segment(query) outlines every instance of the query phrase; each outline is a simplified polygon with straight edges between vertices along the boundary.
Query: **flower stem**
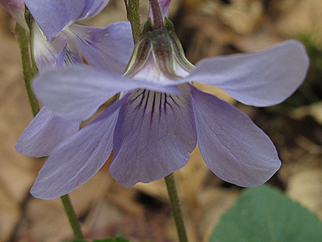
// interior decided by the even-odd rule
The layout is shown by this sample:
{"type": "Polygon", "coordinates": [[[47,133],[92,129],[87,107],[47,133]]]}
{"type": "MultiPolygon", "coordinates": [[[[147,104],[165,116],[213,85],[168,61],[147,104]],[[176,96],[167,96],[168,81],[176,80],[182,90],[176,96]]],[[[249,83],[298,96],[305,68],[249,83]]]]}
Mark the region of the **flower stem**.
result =
{"type": "Polygon", "coordinates": [[[38,101],[32,91],[31,86],[31,81],[34,76],[35,75],[31,66],[30,61],[29,51],[28,42],[25,30],[18,24],[17,23],[18,39],[19,45],[21,53],[22,61],[23,72],[25,85],[26,87],[28,96],[32,111],[34,116],[39,112],[40,108],[38,102],[38,101]]]}
{"type": "Polygon", "coordinates": [[[139,0],[125,0],[126,7],[127,11],[127,16],[129,21],[131,25],[133,38],[134,39],[134,43],[136,43],[142,31],[141,26],[140,17],[139,4],[139,0]]]}
{"type": "Polygon", "coordinates": [[[163,17],[161,11],[160,6],[158,0],[149,0],[153,15],[153,19],[154,29],[158,29],[162,27],[164,27],[163,17]]]}
{"type": "MultiPolygon", "coordinates": [[[[37,73],[36,65],[32,54],[30,59],[28,41],[26,33],[24,29],[17,23],[18,39],[19,45],[21,53],[22,61],[23,72],[25,84],[29,100],[33,114],[33,116],[36,116],[40,109],[38,101],[32,91],[31,86],[31,80],[37,73]],[[32,62],[32,67],[31,65],[32,62]]],[[[61,199],[65,210],[72,228],[76,239],[83,239],[83,237],[78,220],[77,219],[76,215],[69,198],[68,194],[61,197],[61,199]]]]}
{"type": "Polygon", "coordinates": [[[84,239],[80,226],[80,225],[75,212],[73,208],[72,204],[69,198],[68,194],[61,196],[61,200],[62,202],[67,215],[71,226],[73,230],[75,238],[78,239],[84,239]]]}
{"type": "Polygon", "coordinates": [[[175,221],[180,242],[186,242],[188,241],[184,224],[184,221],[179,199],[176,187],[175,180],[173,173],[171,173],[171,174],[165,177],[165,180],[169,196],[171,203],[172,208],[175,221]]]}

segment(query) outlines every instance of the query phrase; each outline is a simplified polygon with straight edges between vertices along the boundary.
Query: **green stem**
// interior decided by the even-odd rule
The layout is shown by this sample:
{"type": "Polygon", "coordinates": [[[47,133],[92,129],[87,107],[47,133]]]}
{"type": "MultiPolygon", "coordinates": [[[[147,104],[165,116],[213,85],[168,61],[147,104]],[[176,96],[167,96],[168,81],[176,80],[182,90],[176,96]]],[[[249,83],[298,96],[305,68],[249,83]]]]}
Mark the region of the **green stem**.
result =
{"type": "Polygon", "coordinates": [[[126,2],[127,11],[128,19],[131,25],[133,38],[135,43],[137,42],[142,31],[141,26],[140,17],[139,4],[139,0],[125,0],[126,2]]]}
{"type": "MultiPolygon", "coordinates": [[[[32,91],[31,86],[31,81],[33,77],[37,74],[37,70],[35,62],[32,53],[30,59],[28,41],[26,33],[24,29],[18,24],[17,25],[19,46],[21,51],[23,71],[24,78],[25,84],[27,90],[28,96],[32,111],[34,116],[36,116],[40,109],[38,101],[32,91]],[[32,66],[31,66],[30,62],[31,60],[32,66]]],[[[83,237],[79,223],[76,215],[69,198],[68,194],[62,196],[61,199],[68,218],[74,233],[75,239],[83,239],[83,237]]]]}
{"type": "Polygon", "coordinates": [[[61,200],[62,202],[67,215],[71,226],[73,230],[75,238],[78,239],[84,239],[80,226],[80,225],[75,212],[73,208],[72,204],[69,198],[68,194],[61,196],[61,200]]]}
{"type": "Polygon", "coordinates": [[[31,66],[30,61],[29,51],[28,42],[25,30],[18,24],[17,23],[18,36],[18,40],[21,53],[22,61],[23,72],[25,85],[26,87],[28,96],[32,111],[34,116],[38,113],[40,109],[38,101],[32,91],[31,86],[31,81],[32,79],[35,75],[31,66]]]}
{"type": "Polygon", "coordinates": [[[172,208],[175,221],[180,242],[188,242],[188,241],[184,224],[184,221],[179,199],[177,191],[174,176],[172,172],[171,174],[165,177],[165,180],[169,196],[171,203],[172,208]]]}
{"type": "Polygon", "coordinates": [[[153,19],[154,29],[158,29],[165,26],[164,25],[162,14],[160,8],[160,6],[158,0],[149,0],[153,15],[153,19]]]}

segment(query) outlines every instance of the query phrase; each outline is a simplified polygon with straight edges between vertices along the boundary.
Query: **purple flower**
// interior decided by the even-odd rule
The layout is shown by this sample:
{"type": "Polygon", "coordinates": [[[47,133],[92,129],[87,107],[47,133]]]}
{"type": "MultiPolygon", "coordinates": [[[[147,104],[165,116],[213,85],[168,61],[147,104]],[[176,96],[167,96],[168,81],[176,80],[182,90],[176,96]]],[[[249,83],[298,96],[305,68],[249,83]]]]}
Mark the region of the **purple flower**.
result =
{"type": "Polygon", "coordinates": [[[0,4],[2,4],[8,12],[21,26],[27,30],[28,28],[27,24],[24,17],[25,7],[24,0],[0,0],[0,4]]]}
{"type": "Polygon", "coordinates": [[[33,37],[34,35],[33,47],[35,60],[40,71],[48,67],[61,67],[63,64],[68,65],[78,63],[83,63],[82,57],[91,65],[98,69],[102,69],[119,74],[123,74],[133,49],[133,43],[130,25],[128,22],[121,22],[113,24],[104,29],[84,26],[76,24],[74,22],[90,18],[98,14],[107,4],[110,0],[75,0],[63,1],[41,0],[24,0],[27,6],[37,23],[33,27],[33,37]]]}
{"type": "MultiPolygon", "coordinates": [[[[107,4],[109,0],[75,0],[63,1],[41,0],[24,0],[27,6],[38,24],[33,24],[33,46],[35,61],[40,72],[49,68],[66,66],[79,63],[83,63],[82,57],[91,65],[98,69],[104,69],[122,76],[132,52],[133,46],[133,41],[129,22],[121,22],[112,24],[103,29],[77,25],[72,22],[92,17],[99,13],[107,4]]],[[[48,156],[56,145],[79,130],[80,121],[71,121],[55,116],[44,106],[23,133],[16,144],[16,150],[24,155],[36,157],[48,156]]]]}
{"type": "Polygon", "coordinates": [[[132,186],[138,182],[150,182],[161,178],[184,166],[188,162],[190,154],[198,142],[201,154],[210,169],[223,180],[242,186],[254,186],[264,183],[278,170],[281,164],[274,146],[270,140],[247,116],[231,105],[194,87],[192,82],[196,81],[216,86],[223,89],[240,102],[260,107],[278,104],[292,94],[299,86],[305,77],[309,61],[303,46],[298,42],[293,40],[287,41],[261,52],[218,57],[205,59],[198,63],[196,68],[185,59],[181,47],[169,23],[165,27],[152,31],[147,28],[135,48],[128,68],[123,77],[107,72],[94,70],[80,66],[74,66],[61,70],[51,70],[40,74],[33,83],[35,93],[53,113],[60,117],[77,121],[85,120],[92,116],[105,101],[117,93],[121,93],[120,99],[80,131],[63,141],[54,149],[38,176],[31,190],[33,196],[45,199],[55,198],[72,191],[92,177],[103,165],[113,150],[113,158],[109,171],[117,181],[126,187],[132,186]]]}

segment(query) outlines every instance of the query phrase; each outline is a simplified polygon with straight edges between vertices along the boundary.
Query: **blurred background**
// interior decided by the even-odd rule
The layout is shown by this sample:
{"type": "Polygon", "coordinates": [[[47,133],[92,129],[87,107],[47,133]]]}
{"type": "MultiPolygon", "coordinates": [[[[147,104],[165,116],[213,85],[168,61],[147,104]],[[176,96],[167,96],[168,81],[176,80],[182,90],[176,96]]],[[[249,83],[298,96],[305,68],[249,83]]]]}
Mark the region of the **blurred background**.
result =
{"type": "MultiPolygon", "coordinates": [[[[283,164],[281,168],[268,183],[276,187],[322,218],[322,147],[322,0],[173,0],[170,6],[170,18],[174,24],[179,38],[182,42],[188,59],[194,64],[204,57],[262,50],[273,44],[292,38],[300,40],[306,47],[311,60],[311,65],[306,81],[296,93],[284,103],[274,107],[262,108],[248,107],[236,102],[227,94],[221,90],[206,85],[196,84],[200,89],[213,94],[238,107],[270,136],[277,148],[283,164]]],[[[44,160],[25,157],[16,152],[14,148],[16,141],[32,117],[23,81],[19,49],[14,33],[15,22],[0,5],[0,198],[0,241],[17,242],[63,241],[72,240],[73,236],[61,203],[60,199],[46,200],[35,199],[29,195],[29,190],[44,160]]],[[[82,225],[85,236],[89,239],[123,235],[132,242],[173,242],[178,240],[165,185],[163,180],[147,184],[139,184],[129,189],[124,188],[112,179],[108,173],[108,163],[89,181],[71,194],[71,198],[82,225]]],[[[180,171],[175,172],[190,242],[206,241],[223,213],[232,205],[243,189],[222,181],[210,172],[197,149],[192,153],[190,163],[180,171]]],[[[83,24],[99,27],[104,27],[113,22],[126,20],[124,3],[120,0],[112,0],[101,14],[83,24]]],[[[146,19],[148,8],[148,1],[142,0],[141,7],[143,24],[146,19]]]]}

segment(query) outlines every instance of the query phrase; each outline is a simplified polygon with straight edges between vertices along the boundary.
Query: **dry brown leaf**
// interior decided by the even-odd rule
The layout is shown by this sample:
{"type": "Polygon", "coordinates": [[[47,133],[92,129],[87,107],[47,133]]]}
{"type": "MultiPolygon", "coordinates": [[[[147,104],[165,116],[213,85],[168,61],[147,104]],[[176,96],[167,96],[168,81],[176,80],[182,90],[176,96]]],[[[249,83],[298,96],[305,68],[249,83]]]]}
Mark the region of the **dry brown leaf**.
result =
{"type": "Polygon", "coordinates": [[[288,7],[278,22],[277,27],[278,31],[284,35],[291,36],[297,36],[302,33],[311,34],[318,44],[322,45],[322,40],[321,36],[322,32],[322,28],[321,24],[322,18],[322,1],[318,0],[292,0],[296,3],[291,3],[292,7],[292,12],[288,7]]]}
{"type": "Polygon", "coordinates": [[[300,202],[300,203],[308,208],[313,212],[315,212],[322,220],[322,199],[321,201],[322,193],[322,169],[317,169],[313,170],[309,169],[310,170],[305,170],[296,174],[289,179],[287,190],[287,194],[293,199],[300,202]]]}

